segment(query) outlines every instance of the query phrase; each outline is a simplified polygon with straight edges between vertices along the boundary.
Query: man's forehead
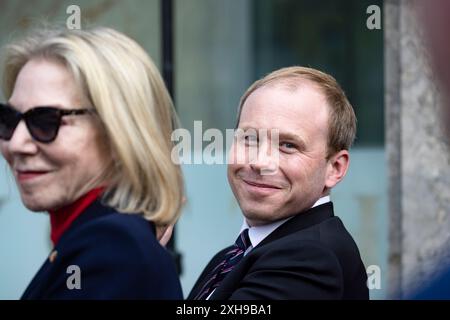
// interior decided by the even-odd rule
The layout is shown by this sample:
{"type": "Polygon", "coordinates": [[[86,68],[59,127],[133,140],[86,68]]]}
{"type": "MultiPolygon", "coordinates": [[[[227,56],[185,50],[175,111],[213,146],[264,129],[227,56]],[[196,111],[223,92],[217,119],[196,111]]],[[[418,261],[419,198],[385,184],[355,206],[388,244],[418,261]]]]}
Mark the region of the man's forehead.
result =
{"type": "Polygon", "coordinates": [[[255,92],[260,89],[280,89],[292,92],[294,92],[302,88],[308,88],[318,92],[320,94],[322,94],[322,90],[320,86],[315,82],[309,79],[297,76],[298,77],[290,77],[278,79],[269,82],[265,84],[259,88],[255,90],[255,92]]]}
{"type": "Polygon", "coordinates": [[[302,141],[309,140],[310,135],[326,135],[328,126],[328,109],[323,101],[317,98],[309,98],[301,99],[306,95],[299,95],[299,101],[295,96],[291,99],[283,99],[277,95],[265,96],[262,95],[253,100],[249,100],[247,104],[243,108],[238,126],[238,128],[245,130],[252,129],[258,130],[277,131],[278,136],[283,139],[302,141]]]}
{"type": "Polygon", "coordinates": [[[328,104],[324,96],[320,90],[312,86],[299,87],[294,90],[281,86],[275,87],[266,87],[260,88],[250,95],[242,107],[240,118],[241,121],[253,121],[253,118],[268,118],[273,121],[280,119],[292,120],[305,118],[328,117],[329,109],[328,104]]]}
{"type": "Polygon", "coordinates": [[[279,104],[281,105],[287,99],[291,98],[296,105],[300,105],[307,100],[314,100],[314,102],[320,105],[327,105],[327,99],[321,87],[317,84],[309,80],[305,80],[292,82],[286,81],[278,81],[273,83],[269,83],[259,88],[258,88],[249,95],[243,105],[241,112],[244,112],[246,106],[257,100],[262,96],[264,96],[264,101],[258,101],[260,105],[270,103],[279,104]],[[276,99],[272,100],[267,99],[271,96],[276,96],[276,99]]]}

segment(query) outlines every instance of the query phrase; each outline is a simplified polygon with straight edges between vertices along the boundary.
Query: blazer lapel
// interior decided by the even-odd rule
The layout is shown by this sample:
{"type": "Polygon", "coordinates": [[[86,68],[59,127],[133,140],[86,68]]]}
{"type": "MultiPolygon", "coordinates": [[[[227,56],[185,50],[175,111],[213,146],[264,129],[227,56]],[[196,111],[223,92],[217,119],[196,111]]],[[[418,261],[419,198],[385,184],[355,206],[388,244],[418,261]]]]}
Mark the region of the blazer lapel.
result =
{"type": "Polygon", "coordinates": [[[330,202],[328,202],[298,214],[284,223],[267,236],[264,240],[259,243],[257,247],[260,247],[266,244],[303,229],[305,229],[322,222],[334,216],[333,208],[333,204],[330,202]]]}
{"type": "MultiPolygon", "coordinates": [[[[64,241],[68,234],[69,234],[74,230],[86,223],[95,219],[109,214],[115,211],[114,210],[101,204],[100,200],[96,200],[91,204],[86,209],[70,226],[64,233],[61,237],[56,245],[51,252],[63,250],[64,246],[64,241]]],[[[22,295],[20,299],[34,299],[39,296],[42,290],[43,279],[46,279],[52,271],[53,265],[52,261],[48,258],[47,258],[22,295]]]]}
{"type": "MultiPolygon", "coordinates": [[[[263,246],[271,242],[275,241],[288,235],[307,228],[322,222],[334,216],[332,203],[328,202],[298,214],[281,225],[255,247],[259,249],[263,246]]],[[[229,273],[222,282],[220,286],[215,290],[211,296],[210,300],[225,300],[229,298],[235,289],[236,285],[242,278],[248,267],[246,261],[252,257],[253,248],[249,254],[245,256],[232,272],[229,273]]]]}
{"type": "Polygon", "coordinates": [[[231,246],[230,246],[217,253],[211,260],[202,272],[187,298],[188,300],[192,300],[198,295],[205,285],[208,280],[213,276],[212,272],[217,265],[224,259],[226,253],[230,250],[231,246]]]}

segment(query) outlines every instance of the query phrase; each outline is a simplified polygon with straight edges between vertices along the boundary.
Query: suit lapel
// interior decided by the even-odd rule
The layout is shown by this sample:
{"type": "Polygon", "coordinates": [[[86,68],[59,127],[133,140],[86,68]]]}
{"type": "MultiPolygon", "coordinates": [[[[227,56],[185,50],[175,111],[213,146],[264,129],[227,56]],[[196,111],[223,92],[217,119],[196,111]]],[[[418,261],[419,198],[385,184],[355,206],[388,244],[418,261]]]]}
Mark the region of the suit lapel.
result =
{"type": "MultiPolygon", "coordinates": [[[[254,248],[258,249],[267,244],[301,230],[320,223],[334,216],[332,203],[328,202],[298,214],[284,223],[276,229],[254,248]]],[[[220,286],[214,291],[211,297],[211,300],[224,300],[229,299],[236,287],[236,285],[242,278],[246,274],[248,266],[247,266],[246,260],[251,259],[253,248],[249,254],[245,256],[232,272],[229,273],[222,282],[220,286]]]]}
{"type": "Polygon", "coordinates": [[[231,246],[230,246],[217,253],[211,260],[205,268],[199,277],[197,281],[193,287],[187,299],[189,300],[193,300],[200,292],[203,288],[206,282],[207,281],[213,276],[212,272],[215,267],[221,262],[222,262],[224,258],[226,253],[230,250],[231,246]]]}
{"type": "Polygon", "coordinates": [[[330,202],[328,202],[298,214],[284,223],[276,229],[263,240],[259,243],[257,247],[259,247],[288,235],[307,228],[320,223],[334,216],[333,209],[333,204],[330,202]]]}

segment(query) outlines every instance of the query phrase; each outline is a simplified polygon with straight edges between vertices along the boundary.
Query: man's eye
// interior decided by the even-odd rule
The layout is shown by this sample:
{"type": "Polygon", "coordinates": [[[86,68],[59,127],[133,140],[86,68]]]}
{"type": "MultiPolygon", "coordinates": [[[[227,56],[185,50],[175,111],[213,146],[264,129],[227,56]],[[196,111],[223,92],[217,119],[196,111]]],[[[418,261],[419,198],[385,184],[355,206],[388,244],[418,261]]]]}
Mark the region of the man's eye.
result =
{"type": "Polygon", "coordinates": [[[258,140],[257,136],[251,135],[248,135],[244,136],[244,141],[245,139],[246,144],[253,145],[258,143],[258,140]]]}
{"type": "Polygon", "coordinates": [[[287,151],[292,151],[298,147],[294,144],[289,142],[283,142],[281,143],[280,144],[280,149],[287,151]]]}

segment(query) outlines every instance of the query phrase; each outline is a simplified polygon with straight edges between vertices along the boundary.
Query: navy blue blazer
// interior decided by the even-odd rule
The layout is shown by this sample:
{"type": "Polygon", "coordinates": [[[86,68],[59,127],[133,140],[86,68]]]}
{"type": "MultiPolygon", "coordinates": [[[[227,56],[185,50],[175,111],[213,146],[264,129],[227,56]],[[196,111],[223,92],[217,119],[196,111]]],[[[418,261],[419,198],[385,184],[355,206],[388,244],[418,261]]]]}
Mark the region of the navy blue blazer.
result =
{"type": "Polygon", "coordinates": [[[76,219],[60,239],[52,253],[35,276],[24,293],[21,299],[183,299],[180,284],[171,255],[159,244],[156,238],[154,225],[139,215],[122,214],[109,207],[103,206],[97,199],[76,219]],[[71,266],[79,267],[79,279],[80,289],[74,288],[76,272],[71,266]]]}
{"type": "Polygon", "coordinates": [[[447,269],[444,272],[440,273],[438,277],[427,283],[421,288],[412,294],[407,295],[405,299],[426,300],[450,300],[450,269],[447,265],[447,269]]]}

